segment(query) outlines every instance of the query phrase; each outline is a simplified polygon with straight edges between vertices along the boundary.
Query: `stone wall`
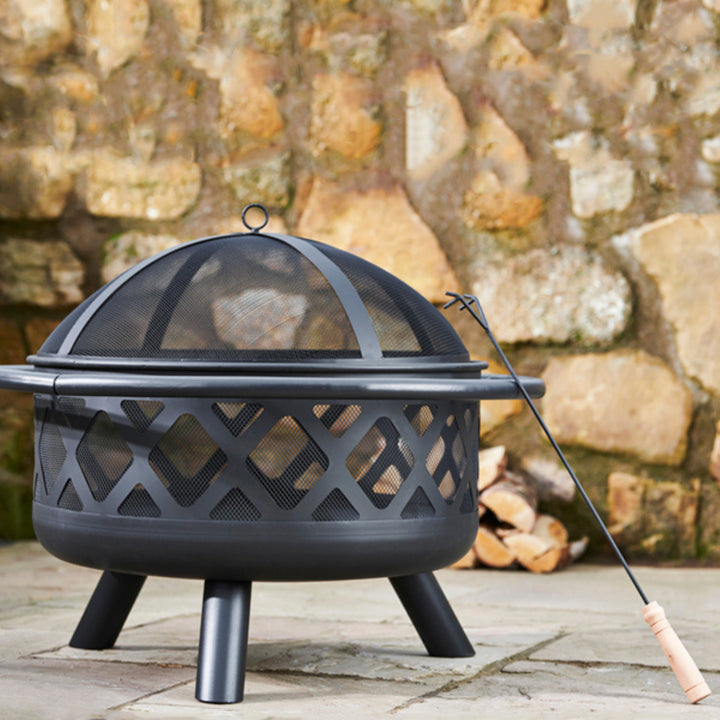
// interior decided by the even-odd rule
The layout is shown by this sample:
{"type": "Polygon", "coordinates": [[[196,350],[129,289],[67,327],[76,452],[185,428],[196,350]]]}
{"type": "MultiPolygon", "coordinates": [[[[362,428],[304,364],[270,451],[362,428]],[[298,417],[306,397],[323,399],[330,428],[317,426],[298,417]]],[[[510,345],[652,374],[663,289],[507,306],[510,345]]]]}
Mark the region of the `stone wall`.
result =
{"type": "MultiPolygon", "coordinates": [[[[0,0],[0,363],[21,362],[73,306],[108,279],[149,254],[194,237],[242,229],[238,216],[249,201],[270,207],[272,227],[329,241],[385,266],[439,304],[446,289],[476,293],[518,370],[546,378],[543,413],[623,545],[634,557],[720,559],[720,161],[720,1],[696,0],[276,0],[0,0]]],[[[0,537],[27,535],[32,437],[29,397],[2,392],[0,416],[0,537]]],[[[483,443],[506,443],[518,464],[553,458],[528,412],[514,402],[484,405],[483,443]]],[[[476,358],[492,358],[488,342],[463,314],[450,315],[476,358]]],[[[572,532],[598,536],[581,504],[563,511],[572,532]]]]}

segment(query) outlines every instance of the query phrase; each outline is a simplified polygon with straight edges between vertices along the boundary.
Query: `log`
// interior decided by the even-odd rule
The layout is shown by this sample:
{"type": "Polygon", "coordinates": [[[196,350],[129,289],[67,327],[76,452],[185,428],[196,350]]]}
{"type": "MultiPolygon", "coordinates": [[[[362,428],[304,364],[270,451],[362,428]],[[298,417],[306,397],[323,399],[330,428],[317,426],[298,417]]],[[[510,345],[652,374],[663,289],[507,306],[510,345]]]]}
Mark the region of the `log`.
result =
{"type": "Polygon", "coordinates": [[[548,540],[557,546],[561,546],[567,544],[569,537],[568,531],[562,522],[552,516],[545,514],[539,514],[532,532],[533,534],[548,540]]]}
{"type": "Polygon", "coordinates": [[[478,491],[482,491],[496,481],[507,468],[508,457],[504,446],[497,446],[480,451],[478,455],[478,478],[477,483],[478,491]]]}
{"type": "Polygon", "coordinates": [[[515,559],[513,555],[498,537],[489,529],[480,524],[473,548],[478,560],[484,565],[495,568],[503,568],[508,567],[514,563],[515,559]]]}
{"type": "Polygon", "coordinates": [[[556,547],[553,541],[538,536],[531,533],[523,532],[519,532],[506,536],[502,541],[522,566],[526,567],[539,557],[556,547]]]}
{"type": "Polygon", "coordinates": [[[522,475],[505,471],[499,480],[484,490],[480,496],[480,501],[495,514],[500,521],[508,523],[522,531],[527,532],[531,531],[536,521],[537,495],[532,483],[522,475]]]}
{"type": "Polygon", "coordinates": [[[523,564],[525,568],[534,573],[546,573],[561,569],[571,562],[571,557],[569,549],[570,546],[566,544],[558,547],[553,547],[541,555],[523,564]]]}
{"type": "Polygon", "coordinates": [[[535,484],[539,502],[560,502],[567,503],[572,501],[575,493],[575,484],[566,469],[555,461],[536,456],[524,457],[521,463],[522,469],[531,477],[535,484]]]}

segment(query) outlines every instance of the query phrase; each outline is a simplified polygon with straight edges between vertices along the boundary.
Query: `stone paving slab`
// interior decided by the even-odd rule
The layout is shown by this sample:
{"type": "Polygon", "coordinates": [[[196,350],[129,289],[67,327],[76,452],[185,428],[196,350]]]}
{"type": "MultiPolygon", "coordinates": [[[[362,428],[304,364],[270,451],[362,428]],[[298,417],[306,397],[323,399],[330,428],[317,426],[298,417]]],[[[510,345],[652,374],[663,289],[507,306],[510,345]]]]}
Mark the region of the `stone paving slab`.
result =
{"type": "MultiPolygon", "coordinates": [[[[602,632],[573,632],[545,646],[537,652],[530,655],[531,659],[571,662],[598,662],[621,663],[659,667],[667,667],[667,661],[662,650],[648,626],[643,622],[634,627],[619,628],[611,627],[602,632]]],[[[696,623],[681,619],[672,625],[698,666],[703,670],[720,671],[720,643],[707,643],[708,624],[696,623]]]]}
{"type": "MultiPolygon", "coordinates": [[[[510,664],[497,673],[462,684],[458,687],[407,703],[392,715],[399,720],[436,717],[450,717],[454,720],[476,720],[480,718],[511,718],[515,720],[534,720],[549,718],[553,720],[627,720],[634,717],[643,720],[672,720],[691,717],[695,720],[716,720],[720,715],[720,697],[715,695],[694,706],[686,702],[674,676],[663,671],[630,666],[605,664],[595,667],[576,667],[571,665],[523,661],[510,664]]],[[[720,676],[714,675],[707,678],[712,686],[717,687],[720,676]]]]}
{"type": "MultiPolygon", "coordinates": [[[[201,581],[149,578],[114,649],[98,652],[70,649],[67,644],[100,572],[67,565],[51,557],[34,542],[0,548],[0,720],[183,718],[340,718],[437,718],[442,712],[457,719],[488,717],[583,719],[614,718],[720,718],[720,695],[711,696],[699,706],[689,706],[641,614],[641,604],[621,569],[581,564],[548,576],[502,571],[442,571],[436,574],[478,653],[471,659],[428,658],[387,579],[323,583],[259,583],[253,587],[246,699],[242,705],[208,706],[194,701],[194,685],[202,590],[201,581]]],[[[712,689],[720,694],[720,570],[638,569],[644,586],[651,588],[703,670],[712,689]]]]}

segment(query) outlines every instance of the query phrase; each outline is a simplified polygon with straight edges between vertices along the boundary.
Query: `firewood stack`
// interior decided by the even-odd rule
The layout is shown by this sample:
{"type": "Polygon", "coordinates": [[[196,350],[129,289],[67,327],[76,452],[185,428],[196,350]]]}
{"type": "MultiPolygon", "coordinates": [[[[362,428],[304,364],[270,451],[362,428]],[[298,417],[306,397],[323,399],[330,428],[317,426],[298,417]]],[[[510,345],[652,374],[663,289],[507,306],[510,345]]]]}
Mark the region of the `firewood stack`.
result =
{"type": "Polygon", "coordinates": [[[575,489],[571,478],[562,468],[554,463],[538,458],[526,458],[518,472],[508,470],[508,456],[503,445],[480,451],[478,483],[480,520],[476,541],[470,551],[451,567],[458,568],[472,568],[480,566],[506,568],[518,565],[532,572],[545,573],[563,568],[582,554],[587,546],[587,537],[570,543],[567,529],[557,518],[538,512],[538,503],[571,502],[575,489]]]}

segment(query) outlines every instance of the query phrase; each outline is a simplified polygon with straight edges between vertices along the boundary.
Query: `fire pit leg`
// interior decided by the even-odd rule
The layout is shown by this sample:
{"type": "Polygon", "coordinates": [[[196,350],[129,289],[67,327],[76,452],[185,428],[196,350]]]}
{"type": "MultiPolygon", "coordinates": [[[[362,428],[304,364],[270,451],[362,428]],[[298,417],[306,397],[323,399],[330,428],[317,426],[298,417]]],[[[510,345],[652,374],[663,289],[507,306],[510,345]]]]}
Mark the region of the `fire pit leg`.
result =
{"type": "Polygon", "coordinates": [[[129,574],[110,571],[104,571],[69,643],[70,647],[96,650],[112,648],[146,579],[146,576],[129,574]]]}
{"type": "Polygon", "coordinates": [[[430,656],[449,657],[469,657],[475,654],[471,644],[452,609],[440,586],[432,573],[428,572],[407,576],[391,577],[390,581],[416,629],[430,656]]]}
{"type": "Polygon", "coordinates": [[[233,582],[209,580],[205,581],[199,648],[199,653],[195,696],[200,701],[210,703],[232,703],[242,701],[243,697],[247,652],[249,617],[251,594],[251,581],[233,582]]]}

